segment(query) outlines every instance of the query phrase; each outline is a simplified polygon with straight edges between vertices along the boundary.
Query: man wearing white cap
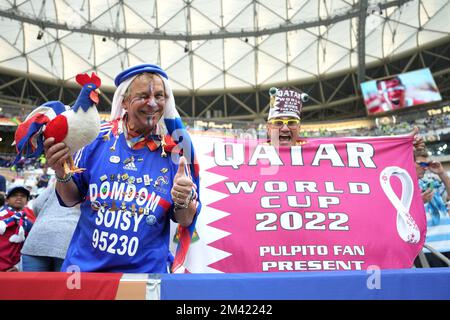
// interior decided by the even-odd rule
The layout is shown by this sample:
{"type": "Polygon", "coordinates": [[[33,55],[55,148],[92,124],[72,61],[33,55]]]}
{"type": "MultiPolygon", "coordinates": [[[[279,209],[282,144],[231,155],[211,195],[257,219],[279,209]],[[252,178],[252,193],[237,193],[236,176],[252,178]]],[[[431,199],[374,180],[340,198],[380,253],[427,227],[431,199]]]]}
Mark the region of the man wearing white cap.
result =
{"type": "Polygon", "coordinates": [[[267,133],[269,142],[273,145],[278,146],[283,146],[287,147],[302,144],[299,136],[302,105],[302,103],[308,101],[308,96],[304,93],[286,88],[277,89],[273,87],[269,90],[270,98],[270,107],[267,124],[267,133]]]}
{"type": "Polygon", "coordinates": [[[194,162],[193,147],[176,110],[173,94],[166,74],[158,65],[144,64],[129,68],[118,75],[115,80],[117,88],[112,102],[111,121],[101,126],[100,135],[94,142],[80,150],[74,157],[77,166],[87,170],[64,178],[62,163],[69,156],[67,148],[63,143],[55,144],[51,137],[44,142],[48,163],[55,171],[57,178],[57,194],[62,205],[72,206],[80,202],[81,216],[68,250],[62,272],[74,264],[84,271],[143,273],[168,273],[170,219],[180,224],[180,240],[172,271],[182,267],[198,213],[201,207],[198,197],[199,184],[198,167],[194,162]]]}

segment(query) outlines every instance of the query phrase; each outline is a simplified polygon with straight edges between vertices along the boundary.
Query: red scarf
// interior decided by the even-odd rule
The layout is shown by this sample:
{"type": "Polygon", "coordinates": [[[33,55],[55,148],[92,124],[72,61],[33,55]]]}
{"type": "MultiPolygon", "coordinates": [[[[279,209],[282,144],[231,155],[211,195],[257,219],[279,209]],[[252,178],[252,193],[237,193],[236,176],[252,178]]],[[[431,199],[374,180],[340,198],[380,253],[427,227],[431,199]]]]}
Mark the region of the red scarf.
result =
{"type": "Polygon", "coordinates": [[[155,151],[163,144],[164,148],[162,149],[166,152],[173,152],[173,149],[178,145],[174,141],[170,135],[163,136],[152,134],[144,135],[134,131],[129,128],[126,118],[124,118],[126,128],[127,132],[127,139],[132,149],[137,150],[144,148],[146,145],[150,151],[155,151]]]}

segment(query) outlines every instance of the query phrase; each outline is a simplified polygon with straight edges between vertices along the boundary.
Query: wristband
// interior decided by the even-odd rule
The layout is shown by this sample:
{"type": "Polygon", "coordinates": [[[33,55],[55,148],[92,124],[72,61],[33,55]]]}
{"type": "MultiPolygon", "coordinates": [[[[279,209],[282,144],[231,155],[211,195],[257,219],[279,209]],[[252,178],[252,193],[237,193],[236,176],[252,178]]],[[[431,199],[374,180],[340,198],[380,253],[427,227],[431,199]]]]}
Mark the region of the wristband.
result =
{"type": "Polygon", "coordinates": [[[192,189],[191,193],[186,203],[182,204],[181,204],[174,202],[174,212],[179,209],[184,209],[188,208],[189,205],[192,201],[194,199],[195,193],[194,189],[192,189]]]}
{"type": "Polygon", "coordinates": [[[59,182],[63,183],[67,183],[71,180],[72,180],[73,173],[69,172],[71,173],[68,173],[65,177],[61,178],[55,173],[56,180],[59,182]]]}

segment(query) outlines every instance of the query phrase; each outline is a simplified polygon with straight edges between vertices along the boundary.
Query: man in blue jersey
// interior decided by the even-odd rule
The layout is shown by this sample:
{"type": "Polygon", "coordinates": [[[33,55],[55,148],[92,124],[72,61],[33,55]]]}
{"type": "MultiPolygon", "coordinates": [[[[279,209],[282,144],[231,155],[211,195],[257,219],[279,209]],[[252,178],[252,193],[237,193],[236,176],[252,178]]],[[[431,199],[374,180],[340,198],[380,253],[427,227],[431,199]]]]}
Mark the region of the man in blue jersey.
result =
{"type": "MultiPolygon", "coordinates": [[[[78,167],[87,169],[83,172],[65,176],[62,164],[69,156],[68,149],[63,142],[55,144],[51,137],[44,142],[48,163],[55,171],[57,182],[56,189],[61,205],[72,206],[80,202],[81,216],[68,250],[62,271],[74,266],[85,272],[167,273],[168,269],[170,219],[182,225],[181,234],[190,235],[201,207],[198,197],[198,166],[193,163],[193,151],[189,136],[183,127],[177,111],[167,75],[159,66],[145,64],[126,69],[114,79],[117,87],[112,104],[111,121],[102,125],[98,138],[77,152],[74,159],[78,167]]],[[[182,265],[190,240],[188,235],[188,241],[180,241],[181,247],[176,254],[177,269],[182,265]]]]}

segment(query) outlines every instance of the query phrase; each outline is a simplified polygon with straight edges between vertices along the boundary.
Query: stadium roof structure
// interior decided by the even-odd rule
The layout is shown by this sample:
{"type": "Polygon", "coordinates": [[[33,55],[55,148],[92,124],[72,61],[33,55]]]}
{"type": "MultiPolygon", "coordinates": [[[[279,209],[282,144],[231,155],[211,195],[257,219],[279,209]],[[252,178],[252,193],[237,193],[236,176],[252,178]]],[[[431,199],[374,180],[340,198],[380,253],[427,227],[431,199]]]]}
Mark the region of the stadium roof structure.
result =
{"type": "MultiPolygon", "coordinates": [[[[73,85],[75,74],[94,71],[101,76],[103,90],[112,91],[114,76],[128,66],[143,63],[157,63],[168,72],[176,95],[189,97],[207,95],[223,95],[239,92],[262,92],[274,85],[300,86],[352,72],[354,86],[368,78],[366,69],[386,62],[436,44],[449,43],[450,33],[450,0],[400,0],[394,1],[340,0],[141,0],[0,0],[0,72],[45,81],[50,79],[66,86],[73,85]]],[[[257,119],[267,111],[267,105],[259,102],[257,97],[248,102],[235,96],[227,99],[249,113],[241,119],[257,119]]],[[[321,88],[318,94],[312,97],[316,109],[328,108],[337,91],[329,99],[321,88]]],[[[189,106],[183,112],[184,116],[201,116],[204,109],[192,107],[193,101],[188,101],[189,106]]],[[[338,91],[343,84],[334,84],[338,91]]],[[[210,106],[213,98],[203,104],[210,106]]],[[[40,95],[46,96],[43,88],[40,95]]]]}

